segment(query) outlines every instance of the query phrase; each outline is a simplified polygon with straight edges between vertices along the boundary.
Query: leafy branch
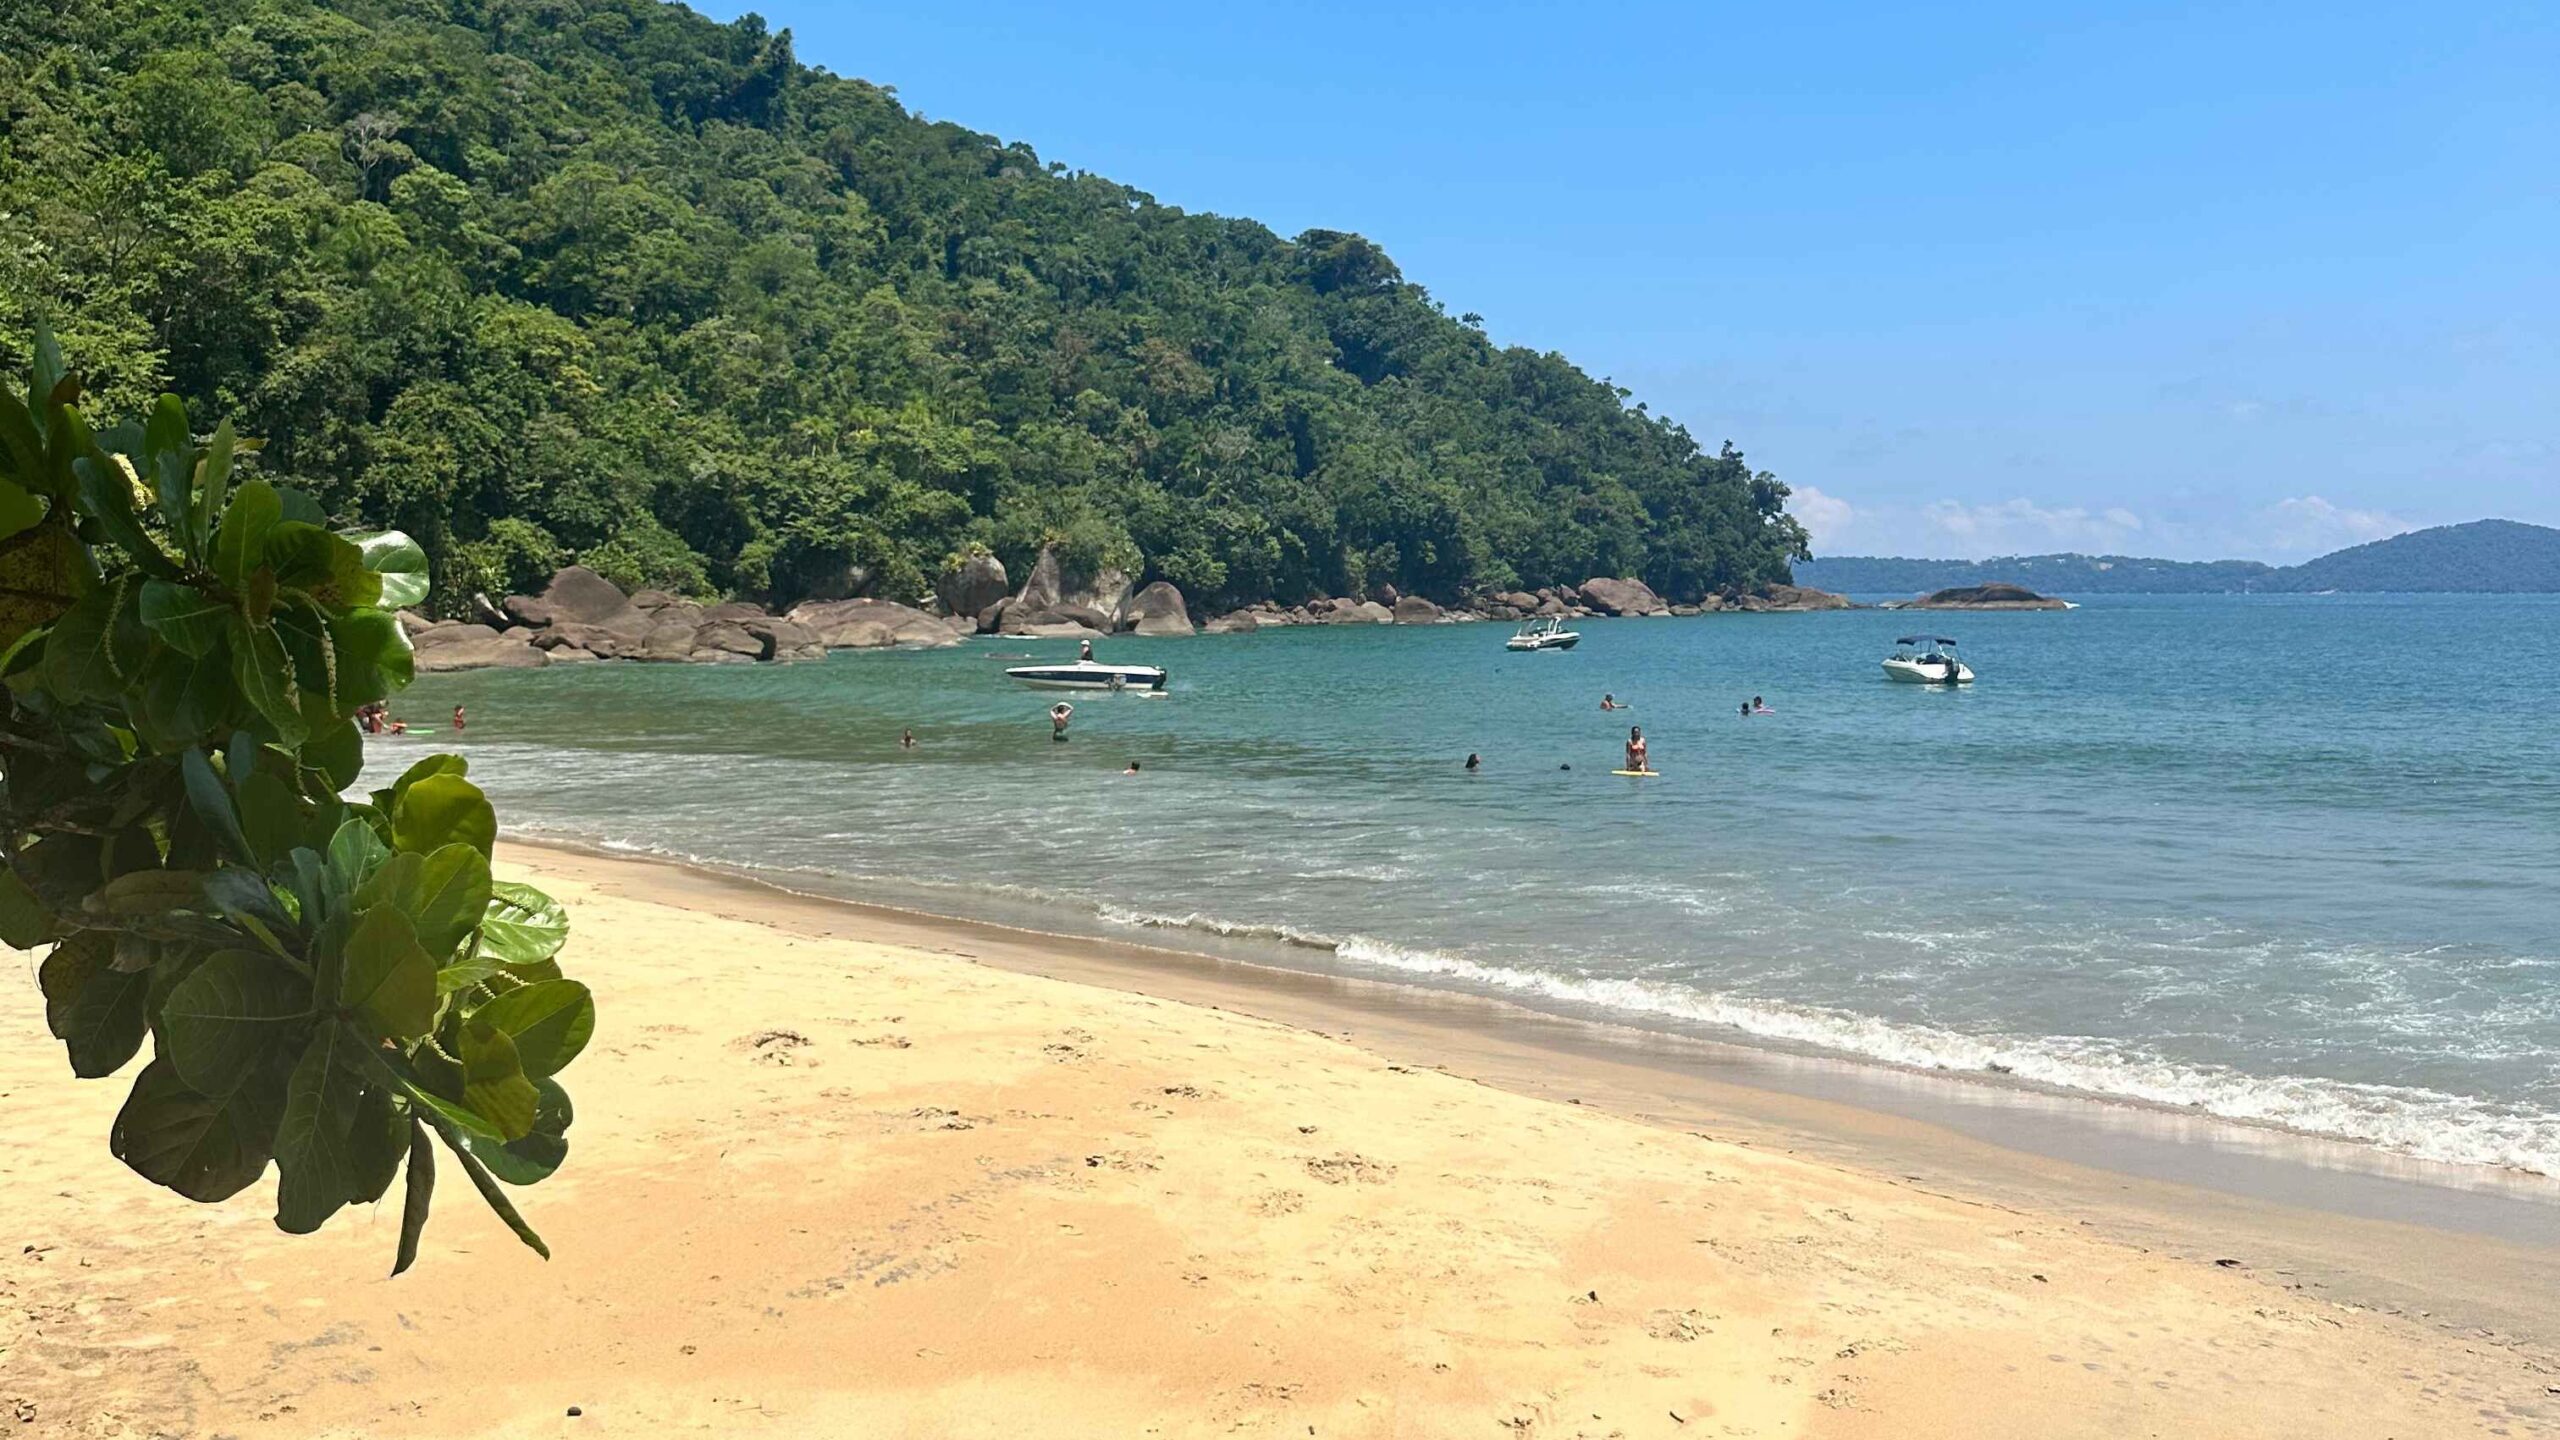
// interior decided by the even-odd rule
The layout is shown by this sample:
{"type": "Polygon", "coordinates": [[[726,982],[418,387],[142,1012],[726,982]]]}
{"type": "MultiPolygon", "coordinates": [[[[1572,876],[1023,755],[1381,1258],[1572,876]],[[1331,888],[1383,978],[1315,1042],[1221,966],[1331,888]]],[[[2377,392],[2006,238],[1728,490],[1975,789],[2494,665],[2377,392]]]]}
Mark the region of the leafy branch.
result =
{"type": "Polygon", "coordinates": [[[536,1252],[549,1252],[499,1187],[536,1184],[564,1162],[573,1108],[556,1078],[593,1035],[595,1011],[588,989],[559,973],[567,915],[540,890],[492,878],[495,813],[458,756],[432,755],[360,801],[345,798],[363,768],[356,712],[409,683],[414,663],[394,610],[426,598],[428,557],[403,535],[334,533],[309,497],[240,473],[252,446],[223,425],[200,444],[179,401],[163,395],[144,421],[92,429],[52,336],[39,332],[23,396],[0,385],[0,880],[0,942],[45,952],[39,971],[48,1024],[80,1078],[109,1077],[152,1046],[111,1131],[110,1150],[141,1176],[200,1202],[222,1201],[277,1170],[276,1224],[307,1234],[348,1204],[377,1201],[405,1165],[408,1177],[395,1275],[413,1263],[434,1188],[433,1140],[443,1143],[486,1202],[536,1252]]]}

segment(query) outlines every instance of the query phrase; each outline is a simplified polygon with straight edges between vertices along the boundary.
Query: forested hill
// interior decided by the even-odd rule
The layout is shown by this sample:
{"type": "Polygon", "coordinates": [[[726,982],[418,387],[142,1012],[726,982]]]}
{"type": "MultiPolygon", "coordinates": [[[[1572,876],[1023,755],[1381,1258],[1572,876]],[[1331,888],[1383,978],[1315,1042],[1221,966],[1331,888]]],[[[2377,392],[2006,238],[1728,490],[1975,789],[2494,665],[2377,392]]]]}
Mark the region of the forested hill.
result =
{"type": "Polygon", "coordinates": [[[1064,543],[1071,564],[1144,570],[1211,604],[1395,586],[1428,596],[1635,575],[1671,597],[1783,579],[1804,541],[1775,479],[1693,439],[1556,355],[1495,347],[1356,234],[1314,230],[1289,241],[1250,221],[1190,213],[994,138],[908,115],[884,87],[807,68],[754,16],[729,25],[647,0],[50,0],[13,6],[0,62],[0,349],[20,355],[35,320],[49,317],[114,411],[165,388],[267,440],[265,470],[316,490],[341,518],[407,527],[438,557],[438,603],[525,586],[571,556],[626,584],[789,600],[863,584],[910,599],[954,553],[982,544],[1018,567],[1046,540],[1064,543]]]}
{"type": "Polygon", "coordinates": [[[2252,561],[2186,562],[2123,556],[2061,553],[2031,556],[2012,556],[1980,561],[1870,557],[1823,557],[1797,567],[1797,582],[1842,593],[1900,595],[1994,583],[2011,583],[2049,594],[2150,593],[2225,593],[2259,589],[2276,568],[2252,561]]]}
{"type": "Polygon", "coordinates": [[[2560,530],[2507,520],[2489,519],[2410,532],[2338,551],[2301,564],[2279,568],[2252,561],[2184,562],[2130,557],[2059,554],[1973,561],[1859,557],[1823,558],[1796,567],[1799,582],[1848,594],[1903,594],[1996,582],[2016,583],[2047,594],[2387,592],[2560,593],[2560,530]]]}

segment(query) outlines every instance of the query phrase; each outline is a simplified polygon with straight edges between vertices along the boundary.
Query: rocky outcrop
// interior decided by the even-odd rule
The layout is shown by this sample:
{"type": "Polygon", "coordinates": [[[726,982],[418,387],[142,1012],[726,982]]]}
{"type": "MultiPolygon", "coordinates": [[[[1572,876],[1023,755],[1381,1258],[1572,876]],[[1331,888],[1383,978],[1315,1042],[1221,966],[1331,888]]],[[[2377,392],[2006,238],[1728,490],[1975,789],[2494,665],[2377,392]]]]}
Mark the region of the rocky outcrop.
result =
{"type": "Polygon", "coordinates": [[[936,583],[936,595],[945,610],[952,615],[973,617],[1008,595],[1008,581],[1002,562],[991,554],[979,553],[968,557],[943,575],[936,583]]]}
{"type": "Polygon", "coordinates": [[[1251,633],[1262,627],[1265,622],[1255,610],[1239,609],[1211,620],[1201,627],[1201,633],[1210,634],[1251,633]]]}
{"type": "MultiPolygon", "coordinates": [[[[516,623],[502,637],[534,652],[535,661],[615,659],[671,663],[780,663],[824,658],[826,646],[809,628],[774,616],[752,602],[731,601],[709,606],[663,590],[645,589],[628,596],[593,571],[575,565],[556,574],[539,597],[509,596],[502,611],[516,623]]],[[[473,664],[523,664],[521,659],[476,659],[473,664]]]]}
{"type": "Polygon", "coordinates": [[[1442,608],[1433,602],[1420,596],[1403,596],[1394,601],[1390,612],[1393,622],[1399,624],[1439,624],[1445,616],[1442,608]]]}
{"type": "Polygon", "coordinates": [[[1982,585],[1941,590],[1908,603],[1901,608],[1947,610],[2065,610],[2071,608],[2066,602],[2040,595],[2019,585],[1996,582],[1982,585]]]}
{"type": "Polygon", "coordinates": [[[1394,613],[1386,607],[1373,601],[1343,599],[1334,601],[1320,617],[1322,624],[1389,624],[1394,622],[1394,613]]]}
{"type": "Polygon", "coordinates": [[[1642,616],[1668,613],[1668,606],[1647,586],[1639,580],[1596,577],[1584,582],[1579,588],[1582,603],[1598,613],[1617,616],[1642,616]]]}
{"type": "Polygon", "coordinates": [[[868,649],[893,647],[928,648],[957,644],[959,637],[949,624],[914,607],[874,598],[807,602],[794,608],[783,620],[796,628],[797,643],[832,649],[868,649]]]}
{"type": "Polygon", "coordinates": [[[540,597],[509,596],[504,603],[505,613],[529,627],[542,628],[565,622],[599,624],[630,607],[631,601],[617,587],[587,567],[572,565],[555,574],[540,597]]]}
{"type": "Polygon", "coordinates": [[[1159,580],[1136,592],[1121,607],[1115,619],[1115,629],[1147,636],[1188,636],[1195,633],[1182,592],[1170,582],[1159,580]]]}
{"type": "Polygon", "coordinates": [[[485,625],[458,621],[435,622],[412,634],[415,669],[427,673],[489,668],[536,668],[550,663],[552,656],[530,644],[532,631],[521,627],[502,632],[485,625]]]}
{"type": "Polygon", "coordinates": [[[1107,633],[1130,594],[1131,583],[1127,575],[1108,568],[1089,578],[1067,572],[1054,546],[1042,548],[1022,589],[997,609],[994,626],[987,625],[982,611],[981,630],[1017,636],[1056,636],[1070,633],[1067,626],[1107,633]]]}
{"type": "Polygon", "coordinates": [[[1820,590],[1788,584],[1775,584],[1747,590],[1736,587],[1706,597],[1696,609],[1708,612],[1800,612],[1855,608],[1846,597],[1820,590]]]}

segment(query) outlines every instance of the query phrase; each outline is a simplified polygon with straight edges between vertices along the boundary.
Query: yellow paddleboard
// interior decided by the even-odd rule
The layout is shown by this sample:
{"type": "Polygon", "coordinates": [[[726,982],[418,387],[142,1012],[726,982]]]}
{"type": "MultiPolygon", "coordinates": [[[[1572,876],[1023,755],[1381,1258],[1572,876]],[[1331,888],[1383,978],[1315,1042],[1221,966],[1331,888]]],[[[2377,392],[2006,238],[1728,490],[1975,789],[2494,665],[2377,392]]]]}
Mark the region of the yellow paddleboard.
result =
{"type": "Polygon", "coordinates": [[[1660,772],[1649,769],[1643,770],[1634,770],[1620,769],[1611,772],[1615,775],[1629,777],[1647,777],[1658,776],[1660,772]]]}

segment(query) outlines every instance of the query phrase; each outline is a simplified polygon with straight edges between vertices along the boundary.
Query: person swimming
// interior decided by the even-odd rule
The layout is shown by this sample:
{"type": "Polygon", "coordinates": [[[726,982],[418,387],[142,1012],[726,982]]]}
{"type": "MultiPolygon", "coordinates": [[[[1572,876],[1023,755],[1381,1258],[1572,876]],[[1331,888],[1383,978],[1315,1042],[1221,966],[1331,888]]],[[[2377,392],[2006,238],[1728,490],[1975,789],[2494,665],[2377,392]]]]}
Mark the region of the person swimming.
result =
{"type": "Polygon", "coordinates": [[[1141,773],[1141,765],[1139,761],[1133,758],[1129,762],[1126,769],[1120,773],[1124,776],[1134,776],[1141,773]]]}
{"type": "Polygon", "coordinates": [[[1615,701],[1613,694],[1605,693],[1599,707],[1604,711],[1612,711],[1621,709],[1630,708],[1615,701]]]}
{"type": "Polygon", "coordinates": [[[1470,774],[1479,772],[1481,764],[1479,755],[1474,752],[1470,752],[1465,761],[1464,769],[1470,774]]]}
{"type": "Polygon", "coordinates": [[[1649,749],[1640,727],[1632,727],[1625,748],[1626,770],[1641,772],[1649,770],[1649,749]]]}
{"type": "Polygon", "coordinates": [[[1762,697],[1755,695],[1752,699],[1750,706],[1750,712],[1756,715],[1763,715],[1773,713],[1766,705],[1762,697]]]}

